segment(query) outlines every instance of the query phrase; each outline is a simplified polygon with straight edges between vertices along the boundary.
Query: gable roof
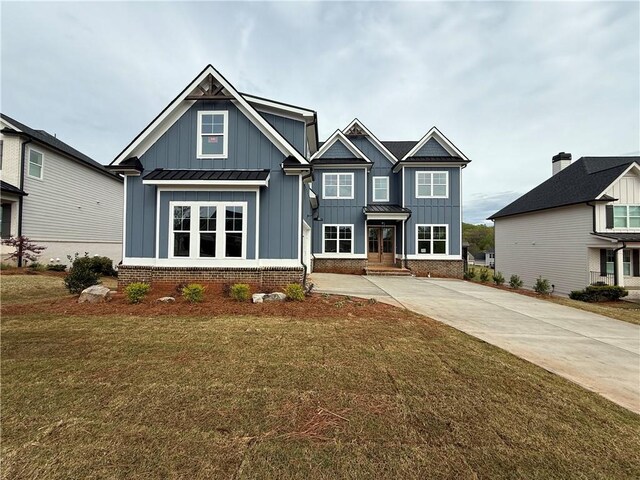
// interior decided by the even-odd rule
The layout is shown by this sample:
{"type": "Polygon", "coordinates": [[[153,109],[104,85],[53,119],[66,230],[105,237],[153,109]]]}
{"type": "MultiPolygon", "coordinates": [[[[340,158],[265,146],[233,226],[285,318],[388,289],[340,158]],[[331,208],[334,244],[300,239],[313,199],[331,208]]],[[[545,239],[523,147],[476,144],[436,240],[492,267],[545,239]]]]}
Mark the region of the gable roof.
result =
{"type": "Polygon", "coordinates": [[[201,87],[209,83],[213,86],[212,79],[219,83],[219,91],[226,94],[241,112],[286,156],[291,156],[303,164],[309,164],[304,156],[257,111],[254,106],[227,81],[210,63],[198,75],[190,84],[186,86],[170,104],[162,110],[150,124],[132,140],[114,160],[110,165],[117,165],[125,159],[135,156],[139,157],[191,107],[197,100],[191,95],[195,92],[205,90],[201,87]]]}
{"type": "Polygon", "coordinates": [[[310,158],[312,162],[316,161],[322,157],[336,142],[340,141],[356,158],[364,160],[368,163],[372,163],[363,152],[354,145],[340,130],[336,130],[322,145],[318,151],[310,158]]]}
{"type": "Polygon", "coordinates": [[[489,220],[525,213],[578,204],[598,200],[602,201],[613,200],[609,197],[602,197],[608,187],[635,164],[637,168],[640,157],[582,157],[513,202],[491,216],[489,220]]]}
{"type": "Polygon", "coordinates": [[[16,133],[29,137],[36,142],[44,145],[71,158],[79,163],[83,164],[96,170],[112,178],[122,181],[121,178],[107,170],[105,166],[96,161],[50,134],[43,130],[36,130],[12,118],[5,114],[0,113],[0,118],[12,128],[10,130],[4,129],[2,133],[16,133]]]}
{"type": "Polygon", "coordinates": [[[417,143],[417,141],[384,141],[382,142],[389,151],[398,159],[402,159],[417,143]]]}
{"type": "Polygon", "coordinates": [[[459,157],[466,161],[470,160],[441,132],[434,126],[402,157],[402,161],[410,157],[418,154],[419,150],[430,140],[434,138],[450,155],[459,157]]]}
{"type": "Polygon", "coordinates": [[[368,137],[370,142],[392,163],[395,164],[398,159],[372,132],[368,129],[364,125],[359,119],[355,118],[349,125],[342,130],[347,136],[358,135],[368,137]]]}
{"type": "Polygon", "coordinates": [[[5,193],[12,194],[20,196],[27,196],[28,194],[19,188],[1,180],[0,181],[0,191],[4,192],[5,193]]]}

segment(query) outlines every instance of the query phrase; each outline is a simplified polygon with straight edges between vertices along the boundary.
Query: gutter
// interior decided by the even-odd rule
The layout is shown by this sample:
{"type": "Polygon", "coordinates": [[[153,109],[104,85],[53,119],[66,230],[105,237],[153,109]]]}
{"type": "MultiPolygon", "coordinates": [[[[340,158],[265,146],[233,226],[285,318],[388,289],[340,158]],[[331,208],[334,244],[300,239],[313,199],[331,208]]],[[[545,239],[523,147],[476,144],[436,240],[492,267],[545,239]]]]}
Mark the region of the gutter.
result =
{"type": "MultiPolygon", "coordinates": [[[[407,230],[407,223],[410,218],[411,218],[412,214],[411,210],[409,214],[409,215],[404,221],[404,232],[405,232],[403,240],[404,245],[403,246],[404,255],[403,262],[403,267],[406,268],[407,262],[407,241],[408,235],[406,234],[407,230]]],[[[417,244],[416,246],[416,253],[417,251],[417,244]]]]}
{"type": "MultiPolygon", "coordinates": [[[[26,145],[32,142],[31,137],[27,137],[27,140],[22,143],[21,148],[20,180],[20,190],[24,191],[25,168],[26,160],[26,145]]],[[[24,197],[20,196],[18,200],[18,229],[17,231],[18,237],[22,237],[23,213],[23,203],[24,197]]],[[[18,267],[23,267],[22,254],[22,245],[20,242],[19,246],[18,267]]]]}

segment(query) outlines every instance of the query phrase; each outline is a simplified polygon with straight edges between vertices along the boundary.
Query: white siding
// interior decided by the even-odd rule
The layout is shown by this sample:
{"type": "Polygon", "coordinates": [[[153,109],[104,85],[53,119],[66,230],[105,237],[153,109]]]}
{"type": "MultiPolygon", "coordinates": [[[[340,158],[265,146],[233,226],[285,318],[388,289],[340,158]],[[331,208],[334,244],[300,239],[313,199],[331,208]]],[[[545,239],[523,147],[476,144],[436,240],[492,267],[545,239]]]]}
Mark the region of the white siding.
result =
{"type": "Polygon", "coordinates": [[[17,136],[0,134],[0,138],[3,142],[3,150],[2,167],[0,170],[0,176],[2,180],[16,187],[20,188],[20,158],[22,141],[17,136]]]}
{"type": "Polygon", "coordinates": [[[122,243],[123,184],[77,162],[56,154],[39,145],[37,149],[44,154],[42,181],[25,175],[24,189],[28,194],[24,201],[23,214],[23,234],[41,242],[58,241],[80,243],[93,243],[97,242],[122,243]]]}
{"type": "MultiPolygon", "coordinates": [[[[634,169],[612,184],[613,185],[604,193],[618,200],[609,204],[616,205],[640,205],[640,177],[634,169]]],[[[603,232],[606,231],[606,206],[601,204],[597,208],[597,231],[603,232]]],[[[622,229],[618,228],[612,230],[623,232],[640,231],[640,229],[622,229]]]]}
{"type": "Polygon", "coordinates": [[[591,235],[592,227],[592,208],[586,205],[577,205],[499,219],[495,220],[496,271],[502,272],[507,281],[513,273],[519,275],[526,287],[532,287],[537,277],[542,276],[554,284],[556,293],[567,294],[572,290],[584,288],[589,282],[589,272],[588,245],[597,245],[602,244],[591,235]]]}

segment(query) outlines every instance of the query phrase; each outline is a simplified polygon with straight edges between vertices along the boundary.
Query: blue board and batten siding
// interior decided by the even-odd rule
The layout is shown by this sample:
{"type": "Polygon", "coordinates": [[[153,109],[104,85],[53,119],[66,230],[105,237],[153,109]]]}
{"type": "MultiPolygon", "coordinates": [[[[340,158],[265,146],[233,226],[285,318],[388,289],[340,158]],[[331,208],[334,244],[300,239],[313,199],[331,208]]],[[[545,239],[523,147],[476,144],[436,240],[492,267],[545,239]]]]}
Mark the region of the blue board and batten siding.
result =
{"type": "Polygon", "coordinates": [[[341,140],[336,140],[323,154],[320,158],[357,158],[344,144],[341,140]]]}
{"type": "MultiPolygon", "coordinates": [[[[199,101],[191,107],[140,157],[144,170],[143,175],[156,168],[181,169],[270,169],[269,186],[260,188],[260,232],[259,259],[298,259],[299,239],[299,176],[285,176],[280,166],[285,157],[278,149],[233,103],[226,101],[199,101]],[[228,110],[228,156],[224,159],[198,159],[196,151],[199,139],[197,127],[197,112],[204,110],[228,110]]],[[[156,256],[155,248],[157,195],[156,186],[142,184],[142,178],[128,176],[126,180],[127,206],[125,256],[129,258],[152,258],[156,256]]],[[[286,119],[281,122],[270,117],[272,124],[292,143],[304,151],[304,123],[286,119]]],[[[166,243],[163,239],[168,235],[168,222],[160,221],[161,247],[159,254],[166,251],[166,243]]],[[[254,242],[251,227],[248,233],[247,248],[254,242]]]]}
{"type": "Polygon", "coordinates": [[[385,202],[374,202],[380,204],[401,204],[401,185],[399,182],[399,175],[392,173],[394,165],[367,137],[361,136],[355,136],[349,138],[354,144],[359,149],[374,163],[368,175],[368,185],[367,200],[369,204],[373,203],[373,177],[389,177],[389,200],[385,202]]]}

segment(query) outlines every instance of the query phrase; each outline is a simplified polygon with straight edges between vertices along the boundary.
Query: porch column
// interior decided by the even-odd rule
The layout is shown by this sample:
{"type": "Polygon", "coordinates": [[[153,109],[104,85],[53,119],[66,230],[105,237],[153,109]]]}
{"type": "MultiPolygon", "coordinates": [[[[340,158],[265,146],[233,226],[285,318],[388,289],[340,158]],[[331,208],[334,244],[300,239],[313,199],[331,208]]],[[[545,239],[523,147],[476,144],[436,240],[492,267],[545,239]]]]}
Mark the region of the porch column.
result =
{"type": "Polygon", "coordinates": [[[623,258],[623,249],[621,249],[616,252],[615,263],[615,276],[616,284],[624,288],[623,258]]]}

